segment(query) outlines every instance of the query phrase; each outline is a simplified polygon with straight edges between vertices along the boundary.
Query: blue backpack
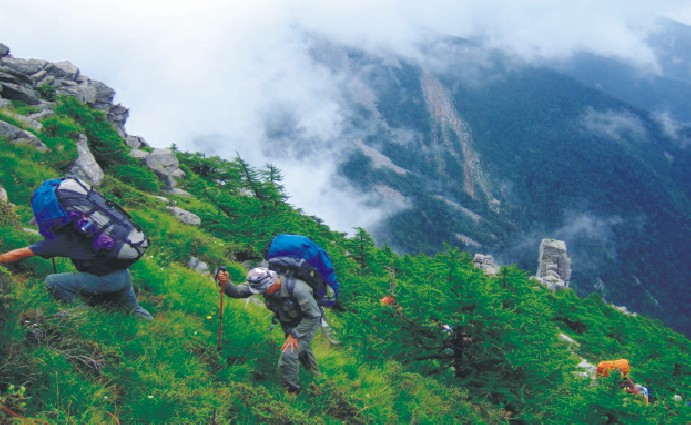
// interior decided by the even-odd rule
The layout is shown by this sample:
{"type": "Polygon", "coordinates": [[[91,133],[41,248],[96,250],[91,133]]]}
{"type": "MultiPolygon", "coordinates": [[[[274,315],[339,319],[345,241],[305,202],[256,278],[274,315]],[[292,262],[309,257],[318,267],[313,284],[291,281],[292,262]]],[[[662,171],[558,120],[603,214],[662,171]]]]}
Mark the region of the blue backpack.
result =
{"type": "Polygon", "coordinates": [[[123,260],[131,264],[140,258],[148,249],[149,241],[139,227],[131,221],[129,214],[123,209],[102,195],[85,182],[76,178],[58,178],[44,181],[34,192],[31,200],[33,212],[40,234],[46,238],[53,238],[55,231],[67,226],[83,236],[92,240],[92,246],[95,252],[103,256],[123,260]]]}
{"type": "MultiPolygon", "coordinates": [[[[314,296],[320,306],[331,307],[337,300],[340,286],[335,273],[331,260],[326,251],[307,237],[298,235],[280,234],[273,239],[269,245],[268,254],[269,269],[288,276],[298,278],[305,281],[312,287],[314,296]]],[[[291,294],[291,279],[287,280],[288,289],[291,294]]]]}

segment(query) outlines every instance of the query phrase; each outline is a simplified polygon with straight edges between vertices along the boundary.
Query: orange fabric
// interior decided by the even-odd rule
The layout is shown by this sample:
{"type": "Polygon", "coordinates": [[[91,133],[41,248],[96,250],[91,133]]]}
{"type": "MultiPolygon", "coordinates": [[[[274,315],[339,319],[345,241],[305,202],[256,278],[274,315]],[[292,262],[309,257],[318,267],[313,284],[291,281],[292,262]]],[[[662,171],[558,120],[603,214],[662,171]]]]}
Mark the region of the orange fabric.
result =
{"type": "Polygon", "coordinates": [[[280,289],[281,285],[281,283],[280,278],[277,278],[276,282],[267,289],[266,294],[268,296],[272,295],[274,293],[280,289]]]}
{"type": "Polygon", "coordinates": [[[391,305],[395,303],[395,299],[394,298],[390,296],[386,296],[381,299],[380,300],[381,305],[385,306],[386,305],[391,305]]]}
{"type": "Polygon", "coordinates": [[[628,360],[624,359],[613,360],[603,361],[599,362],[596,369],[596,378],[601,376],[605,377],[609,376],[610,371],[616,370],[620,370],[624,376],[628,376],[630,370],[630,366],[628,360]]]}

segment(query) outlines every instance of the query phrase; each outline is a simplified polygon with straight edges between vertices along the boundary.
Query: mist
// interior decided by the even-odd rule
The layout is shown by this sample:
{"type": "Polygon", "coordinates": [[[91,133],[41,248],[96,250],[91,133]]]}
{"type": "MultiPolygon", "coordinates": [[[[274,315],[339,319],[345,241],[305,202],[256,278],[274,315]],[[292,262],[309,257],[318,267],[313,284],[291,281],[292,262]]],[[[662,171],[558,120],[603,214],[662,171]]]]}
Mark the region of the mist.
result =
{"type": "MultiPolygon", "coordinates": [[[[117,90],[115,101],[130,109],[126,133],[144,137],[151,146],[166,147],[175,144],[179,149],[231,158],[238,154],[255,167],[271,163],[281,168],[291,203],[340,231],[351,232],[353,227],[370,228],[406,204],[390,205],[376,194],[362,193],[338,177],[338,169],[346,154],[367,130],[348,127],[343,97],[356,83],[349,74],[316,62],[310,53],[316,36],[344,46],[354,46],[383,57],[401,57],[441,67],[445,65],[444,55],[429,55],[429,48],[445,36],[469,38],[527,61],[563,58],[583,51],[625,59],[654,74],[660,68],[645,38],[655,27],[656,17],[665,16],[691,24],[691,4],[675,0],[631,2],[625,0],[576,2],[531,0],[518,3],[509,1],[369,1],[261,0],[253,2],[211,0],[193,3],[175,0],[162,3],[116,0],[91,1],[5,0],[0,11],[0,42],[9,46],[14,57],[47,59],[52,62],[69,61],[80,67],[80,72],[117,90]]],[[[599,130],[618,130],[621,122],[601,116],[599,130]]]]}

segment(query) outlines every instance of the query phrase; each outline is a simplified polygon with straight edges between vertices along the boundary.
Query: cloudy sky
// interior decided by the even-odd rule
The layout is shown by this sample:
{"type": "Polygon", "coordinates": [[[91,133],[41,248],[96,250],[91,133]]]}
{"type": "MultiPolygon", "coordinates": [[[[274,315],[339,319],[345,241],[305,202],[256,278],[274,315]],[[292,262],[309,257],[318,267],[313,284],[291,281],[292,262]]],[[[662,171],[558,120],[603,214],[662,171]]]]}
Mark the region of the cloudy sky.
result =
{"type": "Polygon", "coordinates": [[[182,149],[233,158],[237,153],[257,167],[271,161],[282,169],[292,204],[320,217],[333,228],[348,231],[354,226],[369,226],[387,212],[361,206],[368,202],[368,194],[357,194],[344,185],[333,185],[333,162],[328,161],[307,170],[304,162],[287,158],[267,158],[260,148],[265,137],[266,121],[278,107],[289,110],[300,120],[297,124],[310,139],[334,141],[342,137],[342,115],[338,103],[339,76],[310,60],[305,31],[325,36],[337,42],[416,58],[418,43],[440,34],[479,38],[493,46],[506,49],[529,60],[544,57],[567,57],[574,52],[587,51],[624,58],[655,71],[657,62],[643,40],[659,15],[691,25],[691,2],[670,0],[578,0],[494,0],[379,0],[320,1],[312,0],[207,0],[189,1],[97,0],[2,0],[0,11],[0,42],[9,46],[14,57],[47,59],[52,62],[69,61],[78,66],[81,73],[112,87],[117,93],[115,101],[131,109],[126,132],[144,137],[153,147],[167,147],[174,143],[182,149]]]}

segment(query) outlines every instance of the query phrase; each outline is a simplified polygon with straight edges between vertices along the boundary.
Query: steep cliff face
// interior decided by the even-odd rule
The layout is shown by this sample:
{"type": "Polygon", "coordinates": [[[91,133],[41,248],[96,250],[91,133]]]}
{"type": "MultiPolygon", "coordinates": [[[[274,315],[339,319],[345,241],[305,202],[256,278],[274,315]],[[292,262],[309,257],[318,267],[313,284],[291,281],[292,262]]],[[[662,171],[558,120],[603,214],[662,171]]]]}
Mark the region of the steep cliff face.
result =
{"type": "Polygon", "coordinates": [[[475,157],[471,143],[471,136],[469,127],[462,121],[453,105],[449,96],[439,81],[429,73],[422,73],[421,78],[421,85],[426,106],[432,121],[432,130],[431,137],[433,143],[439,146],[436,162],[440,165],[440,172],[447,175],[452,180],[456,180],[463,183],[463,189],[471,198],[475,198],[475,183],[473,177],[473,161],[475,157]],[[444,155],[450,155],[454,158],[456,163],[461,164],[460,170],[445,169],[444,155]]]}

